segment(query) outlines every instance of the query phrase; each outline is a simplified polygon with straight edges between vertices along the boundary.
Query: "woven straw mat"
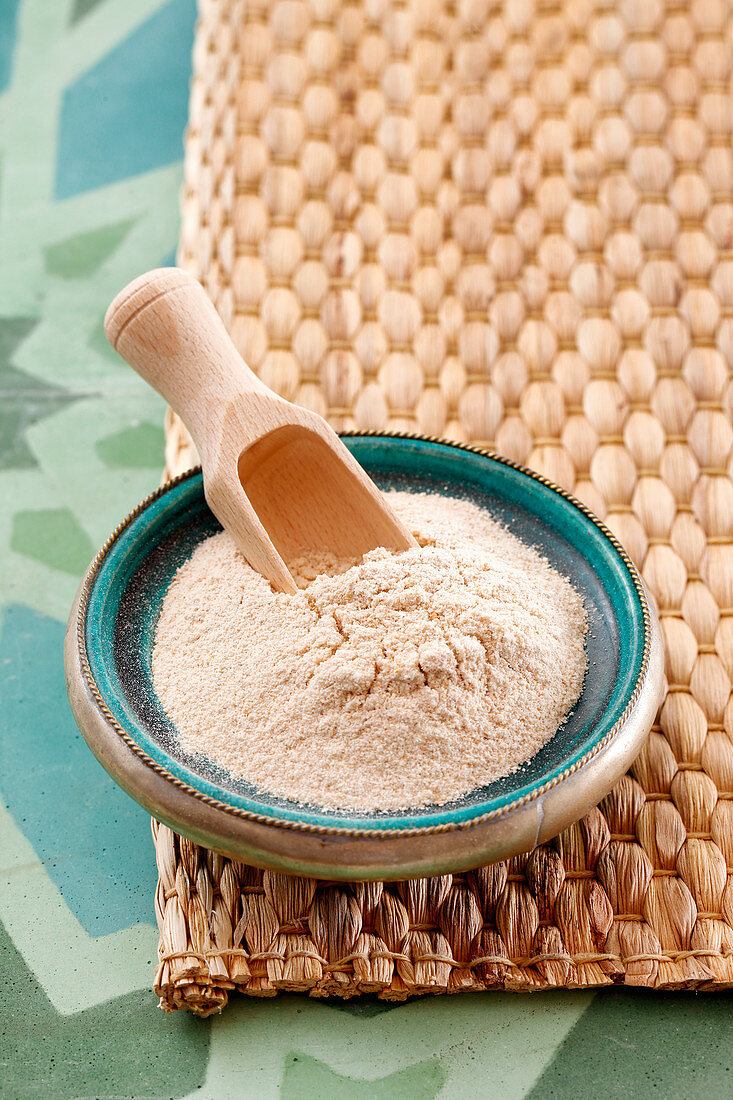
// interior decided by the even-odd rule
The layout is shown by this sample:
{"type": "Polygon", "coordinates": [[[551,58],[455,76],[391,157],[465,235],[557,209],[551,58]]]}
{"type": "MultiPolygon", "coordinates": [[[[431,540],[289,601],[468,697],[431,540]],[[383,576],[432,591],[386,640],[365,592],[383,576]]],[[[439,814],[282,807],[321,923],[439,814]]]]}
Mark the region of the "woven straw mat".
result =
{"type": "MultiPolygon", "coordinates": [[[[472,441],[533,467],[580,497],[616,532],[642,571],[661,617],[666,646],[667,696],[644,752],[604,802],[554,841],[522,857],[467,874],[393,884],[338,885],[260,872],[204,850],[153,823],[159,870],[160,961],[155,982],[164,1008],[209,1013],[225,1004],[230,989],[266,996],[283,989],[347,996],[369,991],[397,1000],[416,992],[626,985],[709,988],[733,983],[733,456],[733,174],[732,131],[733,10],[720,0],[606,2],[311,0],[209,0],[202,4],[196,42],[179,261],[204,282],[246,360],[274,390],[327,416],[337,429],[399,429],[472,441]]],[[[179,421],[168,415],[167,465],[172,475],[196,460],[179,421]]]]}

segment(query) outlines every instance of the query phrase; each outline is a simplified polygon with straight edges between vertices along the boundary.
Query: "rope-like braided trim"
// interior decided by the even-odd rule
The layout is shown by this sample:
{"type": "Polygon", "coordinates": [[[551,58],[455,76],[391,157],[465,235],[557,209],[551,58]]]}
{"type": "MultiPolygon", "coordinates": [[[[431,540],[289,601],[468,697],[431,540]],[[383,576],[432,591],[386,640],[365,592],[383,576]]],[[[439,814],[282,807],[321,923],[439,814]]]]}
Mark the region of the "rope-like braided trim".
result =
{"type": "Polygon", "coordinates": [[[166,953],[160,957],[160,962],[168,962],[178,959],[193,958],[203,965],[210,958],[240,957],[249,962],[274,961],[286,963],[295,958],[307,958],[319,963],[326,972],[347,971],[349,964],[358,959],[366,963],[379,958],[411,965],[430,962],[447,966],[453,969],[474,969],[483,965],[500,965],[508,967],[523,968],[554,961],[577,965],[606,962],[613,962],[623,967],[631,963],[647,961],[665,963],[679,962],[691,958],[707,958],[724,959],[733,958],[733,948],[717,951],[709,949],[682,950],[663,953],[652,952],[623,956],[613,953],[580,953],[574,956],[560,951],[510,959],[501,955],[486,955],[463,961],[438,953],[424,953],[412,957],[403,953],[384,950],[369,952],[353,952],[334,962],[330,962],[317,952],[305,949],[282,952],[272,950],[252,953],[240,948],[225,948],[201,953],[192,950],[166,953]]]}

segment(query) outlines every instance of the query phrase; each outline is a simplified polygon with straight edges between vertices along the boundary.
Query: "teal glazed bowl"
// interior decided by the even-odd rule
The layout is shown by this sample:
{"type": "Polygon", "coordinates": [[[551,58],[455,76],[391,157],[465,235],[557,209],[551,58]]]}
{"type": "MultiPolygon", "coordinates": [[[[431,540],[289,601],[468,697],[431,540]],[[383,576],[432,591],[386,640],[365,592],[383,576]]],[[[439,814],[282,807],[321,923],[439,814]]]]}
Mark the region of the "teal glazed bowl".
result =
{"type": "Polygon", "coordinates": [[[192,470],[152,494],[117,529],[93,561],[83,581],[70,616],[65,645],[67,688],[76,720],[90,748],[115,780],[156,818],[199,843],[254,865],[333,879],[400,878],[468,869],[530,850],[579,818],[609,792],[643,745],[659,706],[663,683],[663,653],[659,627],[638,574],[616,539],[581,503],[540,476],[498,456],[468,446],[415,436],[366,433],[344,435],[348,447],[381,488],[438,493],[474,500],[525,542],[535,546],[581,593],[589,615],[588,671],[580,700],[550,742],[516,772],[451,803],[395,813],[354,813],[297,805],[233,777],[202,756],[185,752],[152,687],[151,656],[162,600],[174,574],[202,540],[221,529],[205,503],[201,472],[192,470]]]}

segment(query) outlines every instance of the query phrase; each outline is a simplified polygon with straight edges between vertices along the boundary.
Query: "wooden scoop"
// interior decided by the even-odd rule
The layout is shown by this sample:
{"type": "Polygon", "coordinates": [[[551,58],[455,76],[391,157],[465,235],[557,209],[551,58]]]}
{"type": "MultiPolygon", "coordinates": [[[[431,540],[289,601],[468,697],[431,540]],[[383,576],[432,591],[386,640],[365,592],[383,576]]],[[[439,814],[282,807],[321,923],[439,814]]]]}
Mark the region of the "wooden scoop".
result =
{"type": "Polygon", "coordinates": [[[186,424],[200,455],[207,503],[251,565],[280,590],[294,592],[297,587],[285,563],[311,551],[329,551],[340,557],[358,557],[378,546],[401,552],[416,543],[388,506],[375,485],[322,417],[288,402],[268,389],[243,362],[202,285],[180,268],[162,268],[140,276],[118,294],[107,311],[104,328],[109,341],[122,357],[166,399],[186,424]]]}

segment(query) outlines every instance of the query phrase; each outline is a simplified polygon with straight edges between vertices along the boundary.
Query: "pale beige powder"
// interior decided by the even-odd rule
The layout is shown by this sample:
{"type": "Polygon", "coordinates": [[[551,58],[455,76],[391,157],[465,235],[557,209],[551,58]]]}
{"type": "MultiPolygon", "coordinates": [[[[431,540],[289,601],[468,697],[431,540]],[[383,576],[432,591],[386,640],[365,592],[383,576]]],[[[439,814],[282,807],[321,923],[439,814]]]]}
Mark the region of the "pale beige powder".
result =
{"type": "Polygon", "coordinates": [[[587,621],[581,598],[564,578],[473,503],[434,495],[391,493],[389,501],[418,539],[420,547],[397,555],[378,549],[352,565],[324,559],[290,563],[302,588],[295,595],[277,594],[244,560],[225,533],[206,540],[178,572],[164,600],[153,657],[153,684],[187,751],[203,753],[235,775],[297,802],[347,809],[384,810],[445,803],[518,768],[552,737],[581,692],[586,665],[584,643],[587,621]]]}

